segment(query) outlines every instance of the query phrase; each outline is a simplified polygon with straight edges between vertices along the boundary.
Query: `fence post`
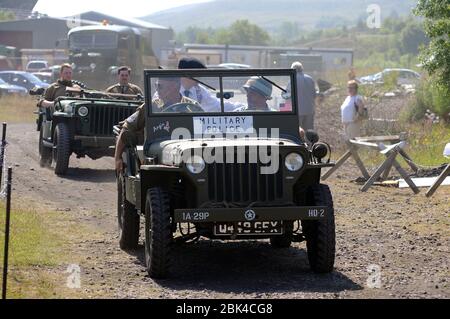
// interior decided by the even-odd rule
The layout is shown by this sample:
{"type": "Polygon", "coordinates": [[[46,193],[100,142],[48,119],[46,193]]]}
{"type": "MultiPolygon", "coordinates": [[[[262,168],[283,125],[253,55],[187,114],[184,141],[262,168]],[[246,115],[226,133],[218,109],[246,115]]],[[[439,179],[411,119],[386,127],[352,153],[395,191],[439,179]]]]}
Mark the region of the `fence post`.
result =
{"type": "Polygon", "coordinates": [[[6,141],[6,133],[7,123],[3,123],[2,134],[2,136],[0,144],[0,188],[1,190],[2,179],[3,169],[5,153],[6,141]]]}
{"type": "Polygon", "coordinates": [[[7,182],[6,205],[6,213],[5,234],[4,257],[3,277],[2,294],[2,299],[6,299],[7,289],[7,285],[8,263],[9,241],[10,235],[10,222],[11,208],[12,174],[12,169],[10,166],[8,169],[7,182]]]}

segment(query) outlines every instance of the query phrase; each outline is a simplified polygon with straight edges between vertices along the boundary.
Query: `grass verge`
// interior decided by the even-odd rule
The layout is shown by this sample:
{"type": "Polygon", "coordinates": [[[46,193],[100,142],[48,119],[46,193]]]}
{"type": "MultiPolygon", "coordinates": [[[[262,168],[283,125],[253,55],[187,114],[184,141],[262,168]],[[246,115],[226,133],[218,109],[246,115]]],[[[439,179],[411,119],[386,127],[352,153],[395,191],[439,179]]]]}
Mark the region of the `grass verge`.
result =
{"type": "MultiPolygon", "coordinates": [[[[11,212],[10,240],[9,249],[8,294],[7,299],[19,299],[62,298],[76,298],[79,293],[66,287],[67,278],[69,275],[66,270],[69,263],[68,258],[74,258],[69,249],[67,242],[71,234],[68,228],[67,218],[57,213],[46,213],[25,209],[18,208],[11,212]]],[[[0,201],[0,251],[1,269],[3,274],[3,266],[5,230],[5,205],[0,201]]]]}
{"type": "Polygon", "coordinates": [[[32,123],[36,120],[36,115],[32,112],[36,111],[36,100],[31,97],[10,96],[0,97],[0,122],[17,123],[32,123]]]}

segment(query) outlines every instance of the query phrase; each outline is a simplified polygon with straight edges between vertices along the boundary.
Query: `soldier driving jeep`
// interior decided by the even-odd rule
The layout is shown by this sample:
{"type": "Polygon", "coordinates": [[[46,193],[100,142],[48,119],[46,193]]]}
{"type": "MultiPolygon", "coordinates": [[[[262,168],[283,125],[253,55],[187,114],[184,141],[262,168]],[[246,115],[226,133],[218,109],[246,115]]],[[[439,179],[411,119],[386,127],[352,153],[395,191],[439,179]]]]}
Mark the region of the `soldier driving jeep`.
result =
{"type": "MultiPolygon", "coordinates": [[[[115,169],[119,175],[123,168],[122,155],[127,145],[135,145],[142,144],[145,124],[145,104],[142,104],[134,114],[121,123],[122,130],[117,140],[115,152],[115,169]]],[[[152,101],[152,106],[153,112],[158,113],[166,110],[170,107],[180,104],[190,104],[199,108],[201,107],[197,102],[180,94],[181,81],[180,78],[162,78],[155,84],[156,92],[152,101]]]]}
{"type": "Polygon", "coordinates": [[[76,88],[80,89],[80,87],[72,82],[72,74],[73,76],[72,66],[69,64],[63,64],[60,69],[60,79],[49,87],[46,90],[43,97],[38,104],[38,107],[46,108],[50,109],[54,111],[55,101],[58,97],[62,96],[66,96],[66,91],[67,87],[76,88]]]}

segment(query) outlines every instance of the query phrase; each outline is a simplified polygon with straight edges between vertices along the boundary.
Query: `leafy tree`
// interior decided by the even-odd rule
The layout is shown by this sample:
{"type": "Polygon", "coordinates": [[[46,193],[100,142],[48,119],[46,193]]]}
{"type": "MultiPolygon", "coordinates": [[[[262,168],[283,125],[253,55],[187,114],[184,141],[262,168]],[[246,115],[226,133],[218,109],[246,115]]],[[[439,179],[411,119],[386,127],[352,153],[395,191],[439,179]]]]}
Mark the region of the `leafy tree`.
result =
{"type": "Polygon", "coordinates": [[[450,5],[448,0],[419,0],[416,8],[415,9],[415,14],[425,18],[425,31],[430,39],[428,47],[423,50],[421,56],[421,60],[424,66],[429,72],[431,74],[437,77],[438,83],[448,90],[450,87],[450,5]]]}
{"type": "Polygon", "coordinates": [[[229,44],[240,45],[266,45],[270,42],[270,37],[268,33],[264,30],[255,24],[251,24],[248,20],[236,20],[228,29],[228,38],[225,43],[229,44]]]}
{"type": "Polygon", "coordinates": [[[409,22],[406,26],[401,32],[400,36],[402,53],[406,53],[417,54],[421,45],[428,45],[429,40],[424,31],[422,27],[418,23],[414,22],[409,22]]]}
{"type": "Polygon", "coordinates": [[[0,10],[0,21],[6,21],[15,20],[15,15],[14,13],[10,11],[0,10]]]}

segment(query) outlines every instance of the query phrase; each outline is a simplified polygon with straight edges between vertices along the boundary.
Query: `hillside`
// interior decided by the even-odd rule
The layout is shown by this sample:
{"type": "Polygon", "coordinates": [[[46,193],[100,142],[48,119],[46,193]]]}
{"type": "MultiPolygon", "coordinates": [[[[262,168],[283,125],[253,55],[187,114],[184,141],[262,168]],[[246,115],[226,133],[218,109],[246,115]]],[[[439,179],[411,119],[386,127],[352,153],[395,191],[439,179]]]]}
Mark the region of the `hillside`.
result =
{"type": "MultiPolygon", "coordinates": [[[[210,2],[188,5],[159,12],[142,18],[147,21],[154,23],[172,27],[175,31],[182,31],[189,26],[208,27],[214,28],[227,26],[238,19],[247,19],[270,31],[276,30],[284,21],[298,22],[300,28],[307,29],[332,27],[356,24],[357,20],[361,18],[365,20],[368,16],[367,9],[368,5],[375,2],[371,0],[276,0],[216,0],[210,2]]],[[[394,12],[401,16],[408,15],[417,2],[413,0],[378,0],[381,10],[382,18],[390,15],[394,12]]]]}
{"type": "Polygon", "coordinates": [[[0,8],[5,8],[16,9],[27,10],[31,11],[35,6],[38,1],[36,0],[19,0],[21,1],[13,0],[0,0],[0,8]]]}

